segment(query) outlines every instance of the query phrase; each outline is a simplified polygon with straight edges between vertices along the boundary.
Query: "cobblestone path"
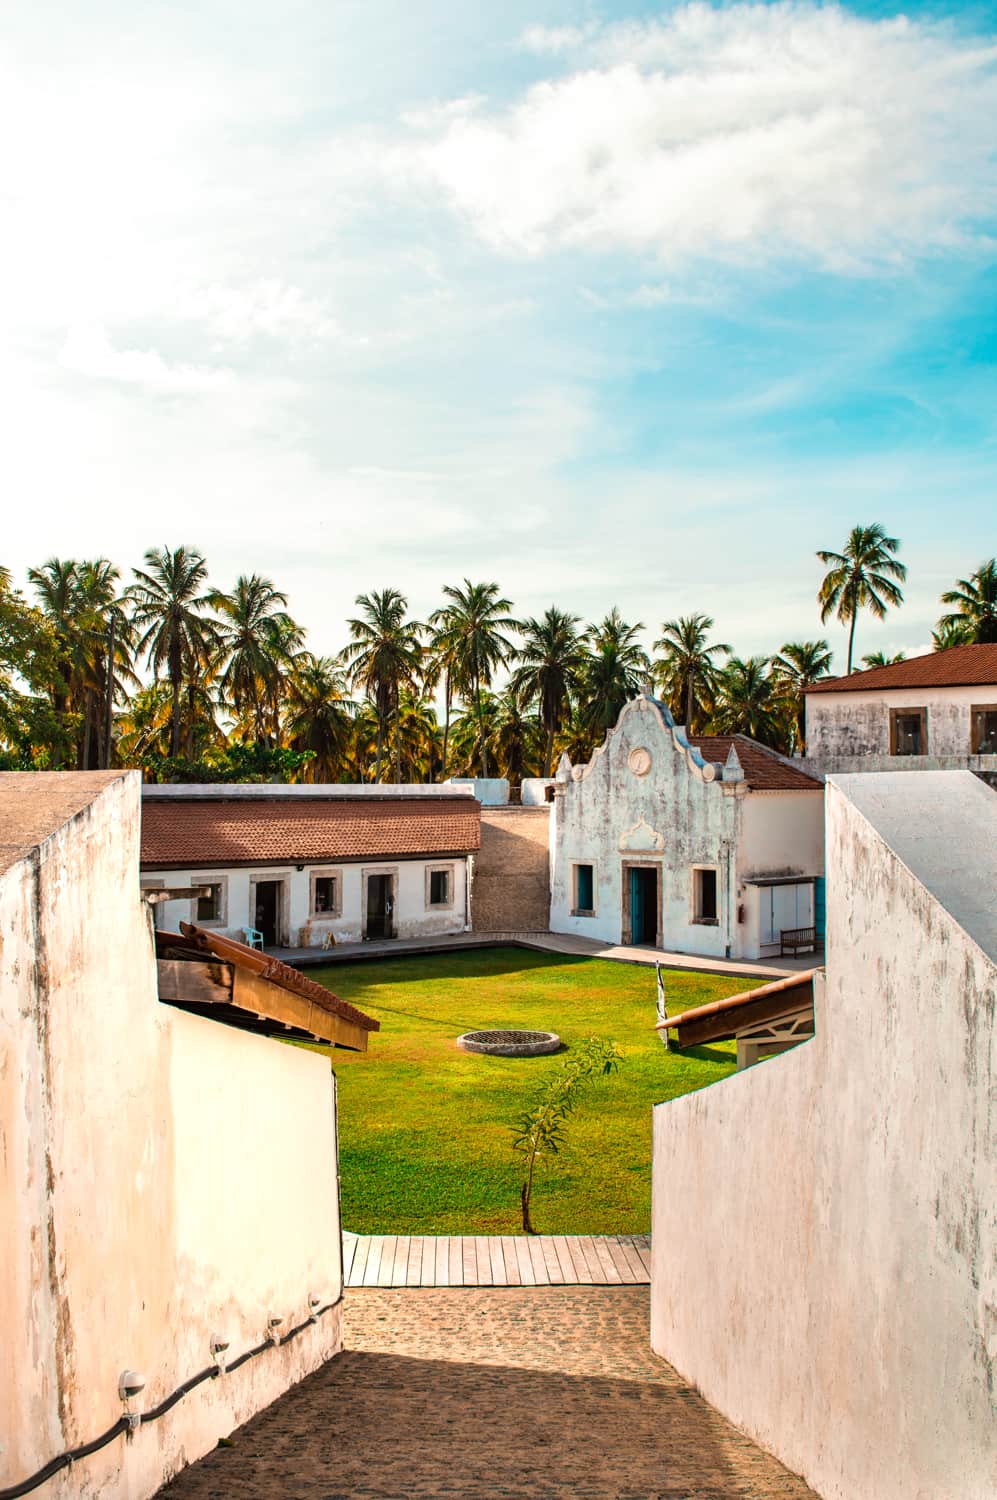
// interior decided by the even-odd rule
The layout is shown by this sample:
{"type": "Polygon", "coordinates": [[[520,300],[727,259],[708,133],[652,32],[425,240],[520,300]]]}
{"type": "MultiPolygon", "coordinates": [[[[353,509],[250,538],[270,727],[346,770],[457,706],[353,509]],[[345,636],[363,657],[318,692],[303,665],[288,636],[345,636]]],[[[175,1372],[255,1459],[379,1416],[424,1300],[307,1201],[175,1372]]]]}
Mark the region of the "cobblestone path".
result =
{"type": "Polygon", "coordinates": [[[399,1500],[446,1497],[450,1500],[748,1500],[815,1500],[811,1489],[729,1425],[649,1349],[647,1286],[613,1287],[355,1290],[346,1295],[345,1352],[232,1435],[232,1446],[216,1450],[160,1491],[160,1500],[399,1500]]]}

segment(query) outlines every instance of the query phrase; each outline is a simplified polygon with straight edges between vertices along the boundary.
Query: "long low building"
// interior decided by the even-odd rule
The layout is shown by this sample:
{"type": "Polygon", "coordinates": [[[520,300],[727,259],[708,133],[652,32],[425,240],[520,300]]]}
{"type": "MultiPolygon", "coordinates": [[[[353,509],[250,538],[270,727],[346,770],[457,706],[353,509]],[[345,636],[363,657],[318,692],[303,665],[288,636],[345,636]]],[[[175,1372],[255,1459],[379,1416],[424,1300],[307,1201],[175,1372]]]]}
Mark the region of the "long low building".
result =
{"type": "Polygon", "coordinates": [[[168,785],[143,788],[141,863],[143,888],[193,891],[156,904],[157,925],[175,932],[182,921],[242,940],[257,933],[265,946],[311,946],[456,933],[469,928],[468,862],[481,843],[481,807],[469,786],[404,786],[168,785]]]}

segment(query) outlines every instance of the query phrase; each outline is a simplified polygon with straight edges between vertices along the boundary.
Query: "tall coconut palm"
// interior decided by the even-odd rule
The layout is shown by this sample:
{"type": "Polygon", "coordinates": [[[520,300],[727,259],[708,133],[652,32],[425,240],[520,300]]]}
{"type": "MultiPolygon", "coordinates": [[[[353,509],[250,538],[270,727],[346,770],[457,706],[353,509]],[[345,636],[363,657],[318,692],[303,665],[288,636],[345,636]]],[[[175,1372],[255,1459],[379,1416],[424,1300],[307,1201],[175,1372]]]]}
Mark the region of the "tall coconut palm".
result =
{"type": "Polygon", "coordinates": [[[716,697],[709,728],[716,733],[741,733],[771,747],[784,748],[787,739],[786,730],[785,700],[779,696],[779,679],[771,674],[768,660],[761,655],[742,659],[734,656],[730,659],[716,676],[716,697]]]}
{"type": "Polygon", "coordinates": [[[936,651],[947,650],[959,645],[971,644],[969,623],[958,618],[954,620],[950,617],[944,621],[939,621],[932,633],[932,649],[936,651]]]}
{"type": "Polygon", "coordinates": [[[599,625],[590,624],[586,632],[588,650],[583,669],[576,716],[579,730],[589,745],[601,739],[617,721],[625,704],[636,696],[651,671],[650,659],[637,639],[644,623],[629,625],[615,606],[599,625]]]}
{"type": "Polygon", "coordinates": [[[787,642],[772,660],[771,671],[777,683],[777,690],[785,697],[792,716],[794,733],[794,748],[802,752],[805,748],[805,693],[807,688],[829,674],[831,662],[831,652],[825,640],[800,642],[787,642]]]}
{"type": "Polygon", "coordinates": [[[139,685],[131,662],[135,635],[132,622],[126,610],[126,599],[118,593],[119,570],[105,558],[80,563],[77,577],[80,683],[83,736],[78,762],[81,767],[110,766],[112,757],[113,719],[114,704],[127,701],[127,688],[139,685]]]}
{"type": "Polygon", "coordinates": [[[171,689],[171,755],[179,755],[181,746],[181,700],[184,684],[194,682],[217,652],[220,631],[207,614],[212,599],[207,587],[208,571],[204,557],[195,549],[184,546],[171,550],[166,547],[148,550],[144,555],[144,569],[133,569],[135,581],[126,591],[132,607],[132,618],[140,636],[135,653],[145,653],[156,678],[165,673],[171,689]]]}
{"type": "Polygon", "coordinates": [[[51,688],[52,707],[58,717],[71,711],[75,686],[76,644],[77,637],[76,622],[79,580],[79,563],[74,560],[64,560],[52,557],[39,568],[29,568],[27,576],[34,588],[39,605],[54,634],[58,656],[51,688]]]}
{"type": "Polygon", "coordinates": [[[509,686],[523,708],[536,704],[545,740],[542,775],[549,778],[555,736],[570,716],[572,702],[577,698],[585,663],[585,649],[578,628],[581,619],[551,606],[540,619],[528,618],[519,626],[524,641],[515,654],[517,664],[509,686]]]}
{"type": "Polygon", "coordinates": [[[482,776],[488,777],[488,751],[482,703],[482,690],[490,686],[495,671],[506,663],[513,653],[514,647],[506,632],[519,628],[516,621],[509,613],[513,603],[500,595],[499,585],[495,583],[472,583],[465,577],[463,587],[445,586],[442,591],[450,603],[455,637],[462,651],[468,691],[473,701],[478,718],[482,776]]]}
{"type": "Polygon", "coordinates": [[[448,773],[450,727],[454,698],[464,696],[470,689],[461,633],[461,620],[452,604],[437,609],[430,615],[423,673],[423,685],[427,691],[433,691],[442,681],[444,692],[444,719],[440,779],[446,780],[448,773]]]}
{"type": "Polygon", "coordinates": [[[832,614],[849,626],[848,649],[846,674],[853,671],[854,637],[859,610],[866,607],[878,619],[884,618],[889,606],[899,607],[903,602],[903,594],[899,586],[906,578],[907,568],[895,557],[901,545],[898,538],[888,536],[879,523],[853,527],[842,552],[819,550],[816,555],[828,568],[818,593],[821,623],[825,623],[832,614]]]}
{"type": "Polygon", "coordinates": [[[295,647],[302,641],[302,633],[286,611],[287,596],[274,588],[270,579],[254,574],[239,576],[231,593],[212,590],[209,601],[219,618],[219,653],[225,664],[219,678],[219,689],[238,715],[252,714],[255,741],[264,744],[268,735],[268,719],[275,739],[279,737],[279,726],[272,723],[275,702],[279,702],[281,678],[295,647]]]}
{"type": "Polygon", "coordinates": [[[432,781],[434,771],[439,767],[441,756],[441,736],[435,708],[430,700],[410,691],[401,691],[399,698],[396,727],[399,780],[410,782],[432,781]]]}
{"type": "Polygon", "coordinates": [[[287,681],[285,734],[290,748],[297,752],[312,751],[315,757],[306,768],[305,779],[314,782],[333,782],[339,779],[350,752],[357,706],[348,697],[346,679],[342,668],[334,659],[302,653],[297,659],[287,681]]]}
{"type": "Polygon", "coordinates": [[[902,651],[891,655],[880,650],[862,656],[863,667],[870,669],[897,664],[906,660],[906,654],[902,651]]]}
{"type": "Polygon", "coordinates": [[[962,638],[961,643],[997,643],[997,557],[993,557],[980,565],[968,579],[958,579],[956,588],[941,594],[941,603],[956,605],[956,610],[940,619],[938,626],[960,631],[962,638]]]}
{"type": "Polygon", "coordinates": [[[695,732],[700,720],[703,699],[712,693],[719,667],[716,657],[730,654],[731,648],[724,643],[709,643],[708,636],[714,625],[714,618],[702,613],[663,622],[661,639],[654,643],[653,650],[662,654],[653,664],[655,678],[667,697],[672,712],[676,718],[682,717],[689,733],[695,732]]]}
{"type": "Polygon", "coordinates": [[[488,747],[502,776],[517,784],[526,776],[536,773],[543,755],[550,753],[548,738],[537,715],[525,711],[522,697],[511,686],[503,692],[490,696],[489,715],[488,747]]]}
{"type": "Polygon", "coordinates": [[[361,689],[376,710],[378,728],[374,781],[380,783],[385,736],[389,719],[394,717],[396,728],[396,777],[400,780],[400,745],[397,733],[399,698],[403,688],[415,690],[422,664],[421,625],[406,619],[407,599],[395,588],[356,597],[362,614],[348,621],[352,640],[342,653],[353,687],[361,689]]]}

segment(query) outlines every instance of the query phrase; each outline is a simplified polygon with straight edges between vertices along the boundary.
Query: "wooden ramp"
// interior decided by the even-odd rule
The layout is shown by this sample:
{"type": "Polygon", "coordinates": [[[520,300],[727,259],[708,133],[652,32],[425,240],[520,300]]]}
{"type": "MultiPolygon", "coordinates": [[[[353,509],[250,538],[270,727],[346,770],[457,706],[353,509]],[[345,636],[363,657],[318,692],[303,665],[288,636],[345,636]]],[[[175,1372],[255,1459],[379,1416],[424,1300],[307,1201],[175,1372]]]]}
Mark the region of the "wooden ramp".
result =
{"type": "Polygon", "coordinates": [[[372,1287],[464,1287],[650,1284],[650,1236],[401,1236],[359,1236],[343,1232],[344,1282],[347,1288],[372,1287]]]}

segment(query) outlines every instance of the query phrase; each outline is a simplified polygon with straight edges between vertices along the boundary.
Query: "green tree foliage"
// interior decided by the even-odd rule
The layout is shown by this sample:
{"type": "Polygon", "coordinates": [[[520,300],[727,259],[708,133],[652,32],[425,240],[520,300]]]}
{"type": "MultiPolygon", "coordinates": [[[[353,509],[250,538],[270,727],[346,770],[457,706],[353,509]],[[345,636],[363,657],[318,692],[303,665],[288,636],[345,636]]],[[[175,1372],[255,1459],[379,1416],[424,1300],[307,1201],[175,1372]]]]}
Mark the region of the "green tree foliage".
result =
{"type": "Polygon", "coordinates": [[[842,552],[819,550],[816,555],[828,568],[818,593],[821,623],[825,623],[832,614],[849,626],[848,650],[846,673],[852,672],[855,630],[859,611],[866,607],[878,619],[884,618],[889,606],[899,607],[904,599],[899,585],[906,579],[907,568],[896,557],[901,544],[898,538],[888,536],[882,526],[877,524],[853,527],[842,552]]]}
{"type": "Polygon", "coordinates": [[[996,643],[997,639],[997,558],[992,557],[982,563],[968,579],[958,579],[955,588],[942,594],[941,603],[956,606],[955,610],[941,617],[936,634],[936,649],[944,649],[938,642],[938,632],[944,632],[945,645],[996,643]]]}
{"type": "Polygon", "coordinates": [[[361,615],[347,621],[352,639],[343,654],[354,689],[361,689],[377,714],[377,736],[374,781],[380,783],[384,745],[390,721],[394,721],[396,732],[396,780],[400,780],[401,747],[397,730],[402,689],[416,690],[422,665],[421,626],[407,619],[408,601],[397,589],[389,588],[356,597],[361,615]]]}
{"type": "Polygon", "coordinates": [[[715,691],[719,668],[716,657],[730,654],[731,649],[726,643],[709,643],[709,632],[713,629],[714,621],[709,615],[698,613],[668,621],[662,625],[662,635],[652,648],[661,655],[654,662],[654,675],[676,720],[684,723],[689,734],[700,732],[706,708],[715,691]]]}
{"type": "Polygon", "coordinates": [[[484,724],[482,694],[491,684],[495,672],[509,661],[515,650],[507,632],[518,630],[517,621],[509,614],[512,602],[501,596],[498,583],[473,583],[465,577],[462,587],[446,585],[442,591],[447,601],[444,610],[449,611],[449,629],[454,648],[458,652],[464,681],[479,721],[478,744],[481,758],[480,773],[484,778],[489,776],[488,739],[484,724]]]}
{"type": "Polygon", "coordinates": [[[512,1128],[514,1132],[513,1149],[523,1157],[523,1179],[520,1191],[522,1225],[525,1233],[536,1234],[530,1215],[531,1200],[536,1172],[542,1166],[552,1166],[566,1146],[566,1135],[570,1119],[584,1090],[592,1082],[618,1071],[623,1056],[614,1042],[592,1036],[571,1050],[559,1068],[535,1092],[526,1109],[512,1128]]]}
{"type": "Polygon", "coordinates": [[[530,618],[521,623],[522,644],[515,654],[516,665],[510,682],[511,692],[523,707],[536,706],[545,739],[542,776],[550,777],[555,736],[570,716],[572,703],[577,700],[582,683],[585,663],[584,642],[578,631],[579,618],[551,606],[540,619],[530,618]]]}
{"type": "Polygon", "coordinates": [[[139,635],[136,646],[137,655],[145,652],[149,666],[158,680],[164,673],[171,689],[171,755],[178,756],[181,748],[182,697],[185,686],[194,684],[213,662],[222,643],[218,626],[206,613],[211,604],[211,594],[207,588],[208,568],[201,553],[184,545],[172,551],[165,547],[144,553],[145,569],[133,569],[134,581],[128,591],[134,625],[139,635]]]}
{"type": "Polygon", "coordinates": [[[792,736],[792,748],[801,752],[805,751],[805,690],[830,673],[831,653],[826,640],[802,642],[785,643],[771,662],[771,675],[775,682],[776,692],[783,700],[788,714],[792,736]]]}

